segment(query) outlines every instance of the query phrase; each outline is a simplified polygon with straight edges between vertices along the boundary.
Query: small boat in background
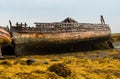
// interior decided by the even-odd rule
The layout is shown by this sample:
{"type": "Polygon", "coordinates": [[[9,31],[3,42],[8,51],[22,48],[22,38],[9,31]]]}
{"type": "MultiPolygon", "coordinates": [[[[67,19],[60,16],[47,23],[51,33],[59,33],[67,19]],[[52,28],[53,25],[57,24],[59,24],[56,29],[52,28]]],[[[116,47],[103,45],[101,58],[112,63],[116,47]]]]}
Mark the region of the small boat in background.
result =
{"type": "Polygon", "coordinates": [[[6,30],[4,29],[6,28],[0,27],[0,58],[4,58],[2,57],[2,53],[1,48],[7,46],[11,44],[11,42],[12,42],[10,33],[6,30]]]}

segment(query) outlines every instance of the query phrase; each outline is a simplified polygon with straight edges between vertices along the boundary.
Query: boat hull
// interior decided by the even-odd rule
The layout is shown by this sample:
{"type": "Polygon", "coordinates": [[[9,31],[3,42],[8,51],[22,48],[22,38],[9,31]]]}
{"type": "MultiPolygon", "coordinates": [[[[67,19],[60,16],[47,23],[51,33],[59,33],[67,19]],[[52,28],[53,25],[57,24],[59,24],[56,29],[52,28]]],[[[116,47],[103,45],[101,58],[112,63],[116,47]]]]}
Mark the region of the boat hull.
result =
{"type": "MultiPolygon", "coordinates": [[[[16,51],[16,55],[22,55],[37,54],[54,53],[66,52],[73,51],[78,51],[85,50],[89,49],[89,47],[95,46],[99,43],[100,44],[101,42],[105,43],[105,41],[109,40],[111,36],[111,32],[109,31],[98,32],[94,33],[91,31],[87,32],[75,32],[59,33],[48,33],[44,34],[30,33],[13,33],[14,39],[13,39],[15,42],[16,46],[15,51],[16,51]]],[[[108,46],[107,48],[109,48],[108,46]]],[[[90,49],[92,49],[91,47],[90,49]]],[[[102,45],[101,46],[102,48],[102,45]]]]}

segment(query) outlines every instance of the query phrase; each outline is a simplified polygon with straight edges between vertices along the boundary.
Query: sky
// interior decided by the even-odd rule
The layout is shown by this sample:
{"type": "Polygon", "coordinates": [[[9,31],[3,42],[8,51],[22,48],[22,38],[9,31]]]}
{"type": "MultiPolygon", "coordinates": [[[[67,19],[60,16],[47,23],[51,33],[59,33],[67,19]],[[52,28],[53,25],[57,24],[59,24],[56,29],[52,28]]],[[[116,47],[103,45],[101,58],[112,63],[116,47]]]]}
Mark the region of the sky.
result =
{"type": "Polygon", "coordinates": [[[63,20],[67,17],[70,17],[74,19],[80,23],[100,23],[100,15],[103,15],[105,21],[107,25],[108,23],[111,29],[112,33],[120,33],[120,0],[0,0],[0,24],[1,26],[5,26],[9,25],[8,21],[11,20],[14,25],[17,22],[27,22],[28,25],[33,26],[34,26],[34,22],[59,22],[63,20]]]}

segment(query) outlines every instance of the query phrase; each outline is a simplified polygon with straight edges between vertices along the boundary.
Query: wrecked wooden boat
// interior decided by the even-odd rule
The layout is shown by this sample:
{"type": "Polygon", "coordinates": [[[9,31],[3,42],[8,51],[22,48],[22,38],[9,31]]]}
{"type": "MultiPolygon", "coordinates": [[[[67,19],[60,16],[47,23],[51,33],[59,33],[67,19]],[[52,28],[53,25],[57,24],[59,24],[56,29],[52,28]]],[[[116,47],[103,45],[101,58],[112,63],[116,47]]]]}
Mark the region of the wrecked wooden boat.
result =
{"type": "Polygon", "coordinates": [[[35,54],[41,54],[46,52],[50,53],[50,52],[54,53],[53,52],[59,53],[60,52],[64,52],[68,51],[69,52],[74,51],[85,50],[90,49],[91,51],[94,47],[94,49],[105,48],[109,48],[109,45],[107,45],[103,46],[102,43],[107,43],[109,42],[105,40],[109,40],[111,36],[111,31],[109,25],[108,25],[104,23],[97,24],[89,23],[79,23],[73,19],[68,17],[64,20],[60,22],[46,23],[34,22],[35,26],[33,27],[28,27],[26,23],[24,24],[20,23],[20,25],[17,21],[16,25],[12,25],[11,20],[10,23],[10,32],[12,33],[13,39],[15,43],[15,48],[16,54],[20,55],[35,54]],[[96,44],[100,43],[99,44],[99,45],[96,44]]]}

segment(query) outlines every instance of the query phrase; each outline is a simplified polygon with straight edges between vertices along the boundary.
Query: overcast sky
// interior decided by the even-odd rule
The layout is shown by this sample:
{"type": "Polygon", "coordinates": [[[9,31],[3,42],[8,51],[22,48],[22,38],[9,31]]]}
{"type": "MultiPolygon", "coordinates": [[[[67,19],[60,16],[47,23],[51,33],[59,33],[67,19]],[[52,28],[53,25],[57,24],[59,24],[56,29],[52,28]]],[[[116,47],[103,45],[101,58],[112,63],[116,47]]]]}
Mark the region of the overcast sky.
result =
{"type": "Polygon", "coordinates": [[[100,23],[100,15],[104,15],[105,22],[110,26],[113,33],[120,33],[120,0],[0,0],[0,25],[3,26],[1,25],[5,26],[9,24],[8,22],[9,18],[14,24],[18,21],[19,22],[27,22],[29,26],[30,25],[33,25],[34,22],[58,22],[63,20],[64,18],[69,17],[73,18],[79,22],[82,23],[100,23]]]}

